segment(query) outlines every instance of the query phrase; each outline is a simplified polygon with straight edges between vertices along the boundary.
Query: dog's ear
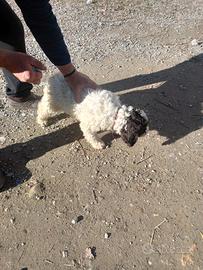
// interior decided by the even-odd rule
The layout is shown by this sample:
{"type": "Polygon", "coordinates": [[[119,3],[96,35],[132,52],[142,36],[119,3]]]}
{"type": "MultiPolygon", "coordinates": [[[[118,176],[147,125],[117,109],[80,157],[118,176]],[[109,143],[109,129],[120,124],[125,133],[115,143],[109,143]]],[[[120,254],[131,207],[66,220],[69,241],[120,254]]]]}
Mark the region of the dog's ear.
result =
{"type": "Polygon", "coordinates": [[[136,110],[135,109],[131,110],[130,118],[132,122],[133,120],[137,125],[141,125],[143,128],[147,126],[148,124],[148,118],[143,110],[137,109],[136,110]]]}
{"type": "Polygon", "coordinates": [[[138,138],[138,134],[137,129],[134,123],[134,122],[129,119],[128,120],[126,124],[121,131],[121,133],[120,134],[122,139],[128,146],[132,146],[137,142],[138,138]]]}
{"type": "Polygon", "coordinates": [[[139,136],[144,135],[147,129],[148,119],[144,111],[140,110],[136,109],[138,110],[133,109],[133,107],[129,106],[128,109],[129,116],[127,118],[127,122],[121,131],[120,135],[124,142],[128,144],[129,146],[133,146],[137,141],[139,136]]]}

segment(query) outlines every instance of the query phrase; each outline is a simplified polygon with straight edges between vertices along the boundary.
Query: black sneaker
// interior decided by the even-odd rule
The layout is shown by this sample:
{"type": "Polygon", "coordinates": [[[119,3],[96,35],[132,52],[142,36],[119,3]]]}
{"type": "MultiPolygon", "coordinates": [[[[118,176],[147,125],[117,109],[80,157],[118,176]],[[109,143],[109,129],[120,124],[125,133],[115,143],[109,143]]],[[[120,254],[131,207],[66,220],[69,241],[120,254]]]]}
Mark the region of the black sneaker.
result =
{"type": "Polygon", "coordinates": [[[0,191],[2,189],[6,181],[6,178],[3,172],[0,170],[0,191]]]}

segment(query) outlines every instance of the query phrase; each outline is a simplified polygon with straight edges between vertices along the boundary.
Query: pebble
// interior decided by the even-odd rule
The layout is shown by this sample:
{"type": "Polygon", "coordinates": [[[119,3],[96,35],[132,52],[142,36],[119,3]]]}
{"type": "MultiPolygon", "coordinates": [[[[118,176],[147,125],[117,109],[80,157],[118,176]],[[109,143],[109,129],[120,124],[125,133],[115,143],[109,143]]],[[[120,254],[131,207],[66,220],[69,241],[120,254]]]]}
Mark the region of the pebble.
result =
{"type": "Polygon", "coordinates": [[[151,267],[152,263],[149,259],[148,261],[148,265],[150,265],[151,267]]]}
{"type": "Polygon", "coordinates": [[[15,218],[11,218],[10,220],[11,224],[14,224],[15,220],[15,218]]]}
{"type": "Polygon", "coordinates": [[[68,256],[68,250],[63,250],[62,253],[63,258],[69,257],[68,256]]]}
{"type": "Polygon", "coordinates": [[[55,207],[56,204],[56,201],[54,201],[56,200],[52,201],[52,203],[55,207]]]}
{"type": "Polygon", "coordinates": [[[104,238],[107,239],[111,236],[111,233],[105,233],[104,238]]]}
{"type": "Polygon", "coordinates": [[[192,47],[193,46],[197,46],[198,44],[198,43],[197,39],[193,39],[191,42],[192,47]]]}
{"type": "Polygon", "coordinates": [[[0,144],[4,144],[6,140],[6,138],[2,136],[0,136],[0,144]]]}
{"type": "Polygon", "coordinates": [[[87,0],[86,3],[86,4],[90,4],[94,3],[94,0],[87,0]]]}
{"type": "Polygon", "coordinates": [[[86,247],[85,254],[85,258],[91,260],[93,260],[96,256],[96,248],[94,248],[88,247],[87,249],[86,247]]]}
{"type": "Polygon", "coordinates": [[[72,219],[71,223],[74,224],[76,224],[77,223],[75,219],[72,219]]]}
{"type": "Polygon", "coordinates": [[[37,183],[33,185],[30,189],[28,193],[28,194],[30,198],[34,198],[38,200],[43,199],[45,196],[45,187],[43,183],[37,183]]]}
{"type": "Polygon", "coordinates": [[[84,219],[85,218],[81,215],[76,218],[77,219],[72,219],[71,223],[74,224],[78,223],[84,219]]]}

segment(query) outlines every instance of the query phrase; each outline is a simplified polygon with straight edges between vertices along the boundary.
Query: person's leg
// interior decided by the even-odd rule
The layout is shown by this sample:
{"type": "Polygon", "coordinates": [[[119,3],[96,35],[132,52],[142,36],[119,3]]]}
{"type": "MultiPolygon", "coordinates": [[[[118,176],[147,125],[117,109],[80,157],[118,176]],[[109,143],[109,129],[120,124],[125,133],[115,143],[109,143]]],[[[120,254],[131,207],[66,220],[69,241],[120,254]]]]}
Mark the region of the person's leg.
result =
{"type": "Polygon", "coordinates": [[[6,180],[5,176],[1,170],[0,168],[0,191],[2,189],[6,181],[6,180]]]}
{"type": "MultiPolygon", "coordinates": [[[[0,0],[0,26],[1,24],[0,31],[0,48],[2,48],[22,52],[26,52],[25,46],[24,33],[23,27],[21,22],[17,16],[5,0],[0,0]]],[[[32,88],[32,84],[20,82],[14,75],[4,68],[3,71],[7,84],[6,90],[6,94],[11,98],[17,101],[22,101],[28,97],[32,88]]]]}

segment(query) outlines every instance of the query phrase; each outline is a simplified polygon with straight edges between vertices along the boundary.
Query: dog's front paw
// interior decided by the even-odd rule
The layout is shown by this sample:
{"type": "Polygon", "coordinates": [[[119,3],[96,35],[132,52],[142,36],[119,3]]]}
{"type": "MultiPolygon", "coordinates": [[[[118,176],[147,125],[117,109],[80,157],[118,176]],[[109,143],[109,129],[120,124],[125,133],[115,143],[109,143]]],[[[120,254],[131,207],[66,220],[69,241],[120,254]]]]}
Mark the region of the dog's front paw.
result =
{"type": "Polygon", "coordinates": [[[46,119],[41,119],[37,118],[37,123],[43,128],[47,127],[48,125],[48,120],[47,119],[45,120],[46,119]]]}
{"type": "Polygon", "coordinates": [[[94,143],[93,145],[92,145],[94,149],[98,149],[99,150],[107,148],[106,147],[105,143],[101,141],[101,142],[94,143]]]}

